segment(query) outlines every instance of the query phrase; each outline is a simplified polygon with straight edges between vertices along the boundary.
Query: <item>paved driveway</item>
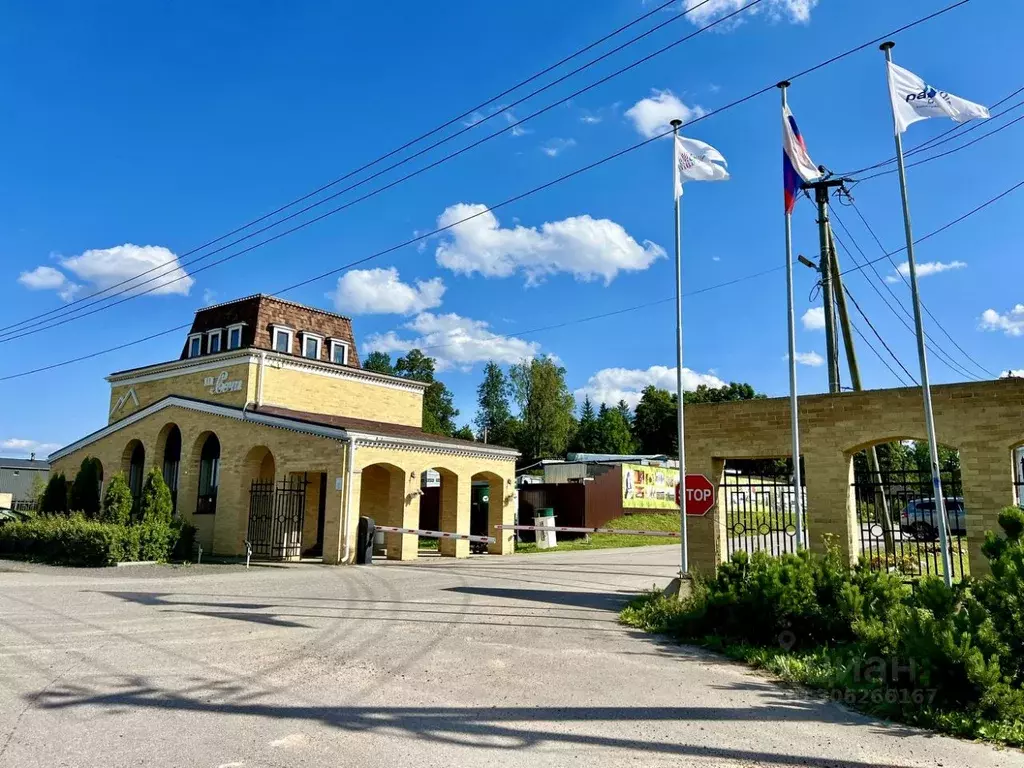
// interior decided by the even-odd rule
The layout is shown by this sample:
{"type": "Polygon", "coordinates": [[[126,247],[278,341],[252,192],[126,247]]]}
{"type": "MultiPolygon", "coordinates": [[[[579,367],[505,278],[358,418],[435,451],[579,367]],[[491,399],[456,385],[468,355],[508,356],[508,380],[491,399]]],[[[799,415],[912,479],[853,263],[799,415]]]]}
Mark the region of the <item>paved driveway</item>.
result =
{"type": "Polygon", "coordinates": [[[677,549],[672,546],[580,553],[334,568],[324,566],[147,568],[83,571],[0,563],[0,767],[38,766],[529,766],[894,766],[1024,766],[1022,755],[883,725],[818,699],[779,688],[745,669],[692,650],[667,645],[617,625],[615,610],[630,593],[670,578],[677,549]]]}

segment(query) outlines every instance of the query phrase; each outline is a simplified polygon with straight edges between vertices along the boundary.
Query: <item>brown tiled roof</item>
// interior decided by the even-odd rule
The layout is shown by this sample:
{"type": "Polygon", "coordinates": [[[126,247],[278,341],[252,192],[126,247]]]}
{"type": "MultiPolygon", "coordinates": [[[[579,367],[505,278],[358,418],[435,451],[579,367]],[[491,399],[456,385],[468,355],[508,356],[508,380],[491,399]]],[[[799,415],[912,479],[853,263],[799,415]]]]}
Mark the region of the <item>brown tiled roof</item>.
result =
{"type": "Polygon", "coordinates": [[[500,450],[515,451],[512,448],[426,433],[417,427],[349,417],[295,410],[273,406],[264,405],[251,409],[251,412],[291,419],[307,423],[390,437],[421,440],[475,448],[491,448],[500,450]]]}

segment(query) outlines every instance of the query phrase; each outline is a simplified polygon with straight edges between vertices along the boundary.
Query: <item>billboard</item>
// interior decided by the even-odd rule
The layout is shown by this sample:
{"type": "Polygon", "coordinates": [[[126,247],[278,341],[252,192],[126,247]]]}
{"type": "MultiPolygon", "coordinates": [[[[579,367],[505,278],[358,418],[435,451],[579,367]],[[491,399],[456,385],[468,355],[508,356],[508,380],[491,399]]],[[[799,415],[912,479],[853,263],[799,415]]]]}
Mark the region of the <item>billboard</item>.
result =
{"type": "Polygon", "coordinates": [[[675,487],[679,480],[679,470],[674,468],[633,464],[622,464],[623,509],[664,509],[677,510],[678,506],[675,502],[675,487]]]}

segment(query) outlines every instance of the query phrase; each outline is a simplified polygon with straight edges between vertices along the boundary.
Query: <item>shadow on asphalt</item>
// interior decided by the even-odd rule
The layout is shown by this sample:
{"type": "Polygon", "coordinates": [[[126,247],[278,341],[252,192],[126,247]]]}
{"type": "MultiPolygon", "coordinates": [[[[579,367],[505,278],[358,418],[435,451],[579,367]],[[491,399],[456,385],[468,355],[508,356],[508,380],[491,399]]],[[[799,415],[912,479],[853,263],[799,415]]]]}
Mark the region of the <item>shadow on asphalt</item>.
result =
{"type": "MultiPolygon", "coordinates": [[[[491,750],[517,750],[546,745],[562,744],[628,750],[635,755],[652,754],[736,761],[746,764],[777,766],[811,766],[815,768],[873,768],[878,764],[861,761],[785,754],[684,743],[567,732],[563,725],[609,722],[642,724],[669,721],[692,721],[807,722],[811,721],[844,722],[840,711],[797,700],[774,700],[757,707],[505,707],[489,708],[428,707],[294,706],[235,701],[211,702],[209,693],[196,697],[163,690],[139,678],[125,678],[117,691],[95,691],[83,685],[63,684],[24,697],[38,707],[52,710],[94,707],[110,711],[141,710],[198,713],[215,717],[253,717],[312,722],[354,733],[386,732],[421,741],[491,750]],[[832,712],[836,718],[824,716],[832,712]]],[[[764,693],[771,694],[774,687],[766,684],[764,693]]],[[[892,768],[900,768],[901,763],[887,763],[892,768]]]]}
{"type": "Polygon", "coordinates": [[[556,590],[459,586],[447,588],[442,591],[471,595],[537,602],[562,606],[566,605],[592,609],[618,612],[625,604],[628,599],[625,595],[596,592],[585,592],[556,590]]]}

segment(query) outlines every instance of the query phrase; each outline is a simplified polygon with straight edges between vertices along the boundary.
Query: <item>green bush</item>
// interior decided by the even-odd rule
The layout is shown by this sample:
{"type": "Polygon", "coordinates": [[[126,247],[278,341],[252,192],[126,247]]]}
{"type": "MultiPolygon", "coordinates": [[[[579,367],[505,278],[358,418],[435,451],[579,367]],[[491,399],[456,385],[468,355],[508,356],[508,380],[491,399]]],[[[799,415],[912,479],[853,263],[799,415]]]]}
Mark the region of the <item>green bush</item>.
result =
{"type": "Polygon", "coordinates": [[[143,523],[168,526],[171,522],[173,507],[173,502],[170,490],[163,478],[162,473],[153,468],[147,475],[142,490],[140,505],[140,518],[143,523]]]}
{"type": "Polygon", "coordinates": [[[179,540],[188,527],[177,521],[170,523],[144,523],[140,525],[125,525],[88,520],[79,513],[68,516],[39,516],[28,521],[7,523],[0,527],[0,557],[12,557],[60,565],[96,567],[141,560],[167,561],[179,540]]]}
{"type": "Polygon", "coordinates": [[[125,525],[130,522],[133,503],[131,492],[123,473],[117,473],[112,477],[104,494],[102,516],[102,521],[107,523],[125,525]]]}
{"type": "Polygon", "coordinates": [[[69,495],[69,505],[71,510],[80,511],[89,519],[98,519],[100,510],[100,492],[102,467],[99,461],[92,457],[86,457],[82,462],[79,471],[71,485],[69,495]]]}
{"type": "Polygon", "coordinates": [[[68,502],[68,486],[64,473],[57,473],[51,475],[40,500],[39,511],[45,514],[59,514],[66,515],[69,509],[68,502]]]}

